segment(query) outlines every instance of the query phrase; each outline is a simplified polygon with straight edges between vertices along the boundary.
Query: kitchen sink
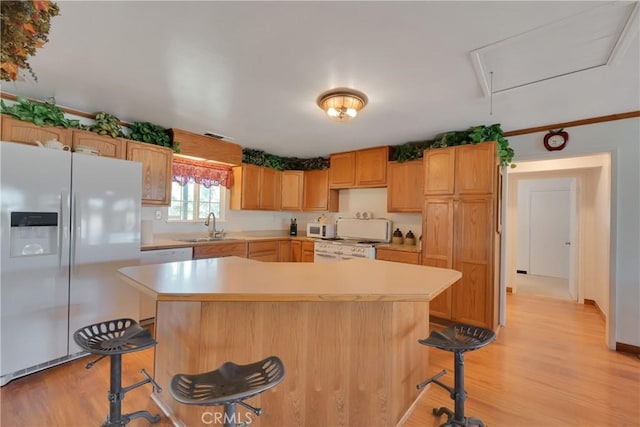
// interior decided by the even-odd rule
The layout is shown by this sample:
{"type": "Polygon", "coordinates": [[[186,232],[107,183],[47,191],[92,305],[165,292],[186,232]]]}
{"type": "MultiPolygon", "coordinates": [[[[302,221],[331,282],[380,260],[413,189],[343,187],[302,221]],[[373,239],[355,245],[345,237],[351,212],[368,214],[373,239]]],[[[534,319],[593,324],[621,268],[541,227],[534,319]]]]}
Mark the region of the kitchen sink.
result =
{"type": "Polygon", "coordinates": [[[197,242],[210,242],[219,241],[238,240],[236,239],[225,237],[200,237],[198,238],[180,239],[176,239],[176,240],[184,242],[196,243],[197,242]]]}

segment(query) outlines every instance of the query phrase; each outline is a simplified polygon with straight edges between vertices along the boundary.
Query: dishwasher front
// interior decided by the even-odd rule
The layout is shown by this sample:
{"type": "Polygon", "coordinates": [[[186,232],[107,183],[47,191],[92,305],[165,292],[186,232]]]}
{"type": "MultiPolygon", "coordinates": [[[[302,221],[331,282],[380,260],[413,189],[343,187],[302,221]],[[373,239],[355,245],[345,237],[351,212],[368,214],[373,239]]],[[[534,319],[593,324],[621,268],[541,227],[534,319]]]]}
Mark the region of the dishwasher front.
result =
{"type": "MultiPolygon", "coordinates": [[[[160,264],[170,262],[191,260],[193,256],[193,247],[188,247],[186,248],[179,248],[152,250],[141,251],[140,256],[140,265],[153,264],[160,264]]],[[[143,324],[148,324],[154,320],[156,308],[156,301],[151,297],[141,292],[140,299],[140,305],[139,309],[140,317],[140,322],[143,324]]]]}

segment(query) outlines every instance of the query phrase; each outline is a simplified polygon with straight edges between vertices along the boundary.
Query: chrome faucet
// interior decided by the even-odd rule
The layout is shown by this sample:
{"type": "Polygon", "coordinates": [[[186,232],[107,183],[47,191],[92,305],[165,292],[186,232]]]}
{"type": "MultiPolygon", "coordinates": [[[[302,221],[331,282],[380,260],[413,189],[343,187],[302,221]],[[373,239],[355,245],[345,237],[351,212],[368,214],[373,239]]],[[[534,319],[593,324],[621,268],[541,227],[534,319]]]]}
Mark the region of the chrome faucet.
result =
{"type": "Polygon", "coordinates": [[[208,229],[208,234],[210,238],[219,237],[221,237],[224,231],[225,230],[219,230],[221,231],[216,230],[216,218],[214,213],[210,212],[204,224],[208,229]]]}

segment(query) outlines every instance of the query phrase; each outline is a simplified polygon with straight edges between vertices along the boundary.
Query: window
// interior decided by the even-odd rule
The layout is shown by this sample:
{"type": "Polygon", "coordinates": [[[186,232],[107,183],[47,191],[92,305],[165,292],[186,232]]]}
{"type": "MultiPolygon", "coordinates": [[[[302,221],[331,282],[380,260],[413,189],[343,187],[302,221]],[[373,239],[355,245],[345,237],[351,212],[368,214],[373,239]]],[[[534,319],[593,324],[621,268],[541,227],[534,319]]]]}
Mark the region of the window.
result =
{"type": "Polygon", "coordinates": [[[211,211],[218,219],[222,219],[225,188],[231,188],[233,176],[230,166],[213,164],[209,162],[201,161],[174,156],[172,171],[172,185],[171,202],[168,212],[168,220],[179,221],[201,221],[206,219],[211,211]]]}
{"type": "Polygon", "coordinates": [[[168,220],[181,221],[201,221],[205,220],[210,212],[214,213],[217,219],[221,219],[223,211],[224,187],[218,186],[212,186],[208,188],[194,182],[190,182],[183,186],[176,182],[172,182],[171,203],[168,212],[168,220]]]}

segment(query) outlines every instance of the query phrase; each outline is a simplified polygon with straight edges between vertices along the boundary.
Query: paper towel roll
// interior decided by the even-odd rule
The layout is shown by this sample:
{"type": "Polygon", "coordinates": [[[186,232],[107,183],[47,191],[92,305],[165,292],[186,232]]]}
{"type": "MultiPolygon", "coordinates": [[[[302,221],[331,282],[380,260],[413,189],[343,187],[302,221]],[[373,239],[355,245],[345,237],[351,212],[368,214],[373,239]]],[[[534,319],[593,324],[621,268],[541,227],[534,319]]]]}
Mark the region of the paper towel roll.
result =
{"type": "Polygon", "coordinates": [[[151,244],[153,241],[153,220],[142,220],[141,223],[141,244],[151,244]]]}

